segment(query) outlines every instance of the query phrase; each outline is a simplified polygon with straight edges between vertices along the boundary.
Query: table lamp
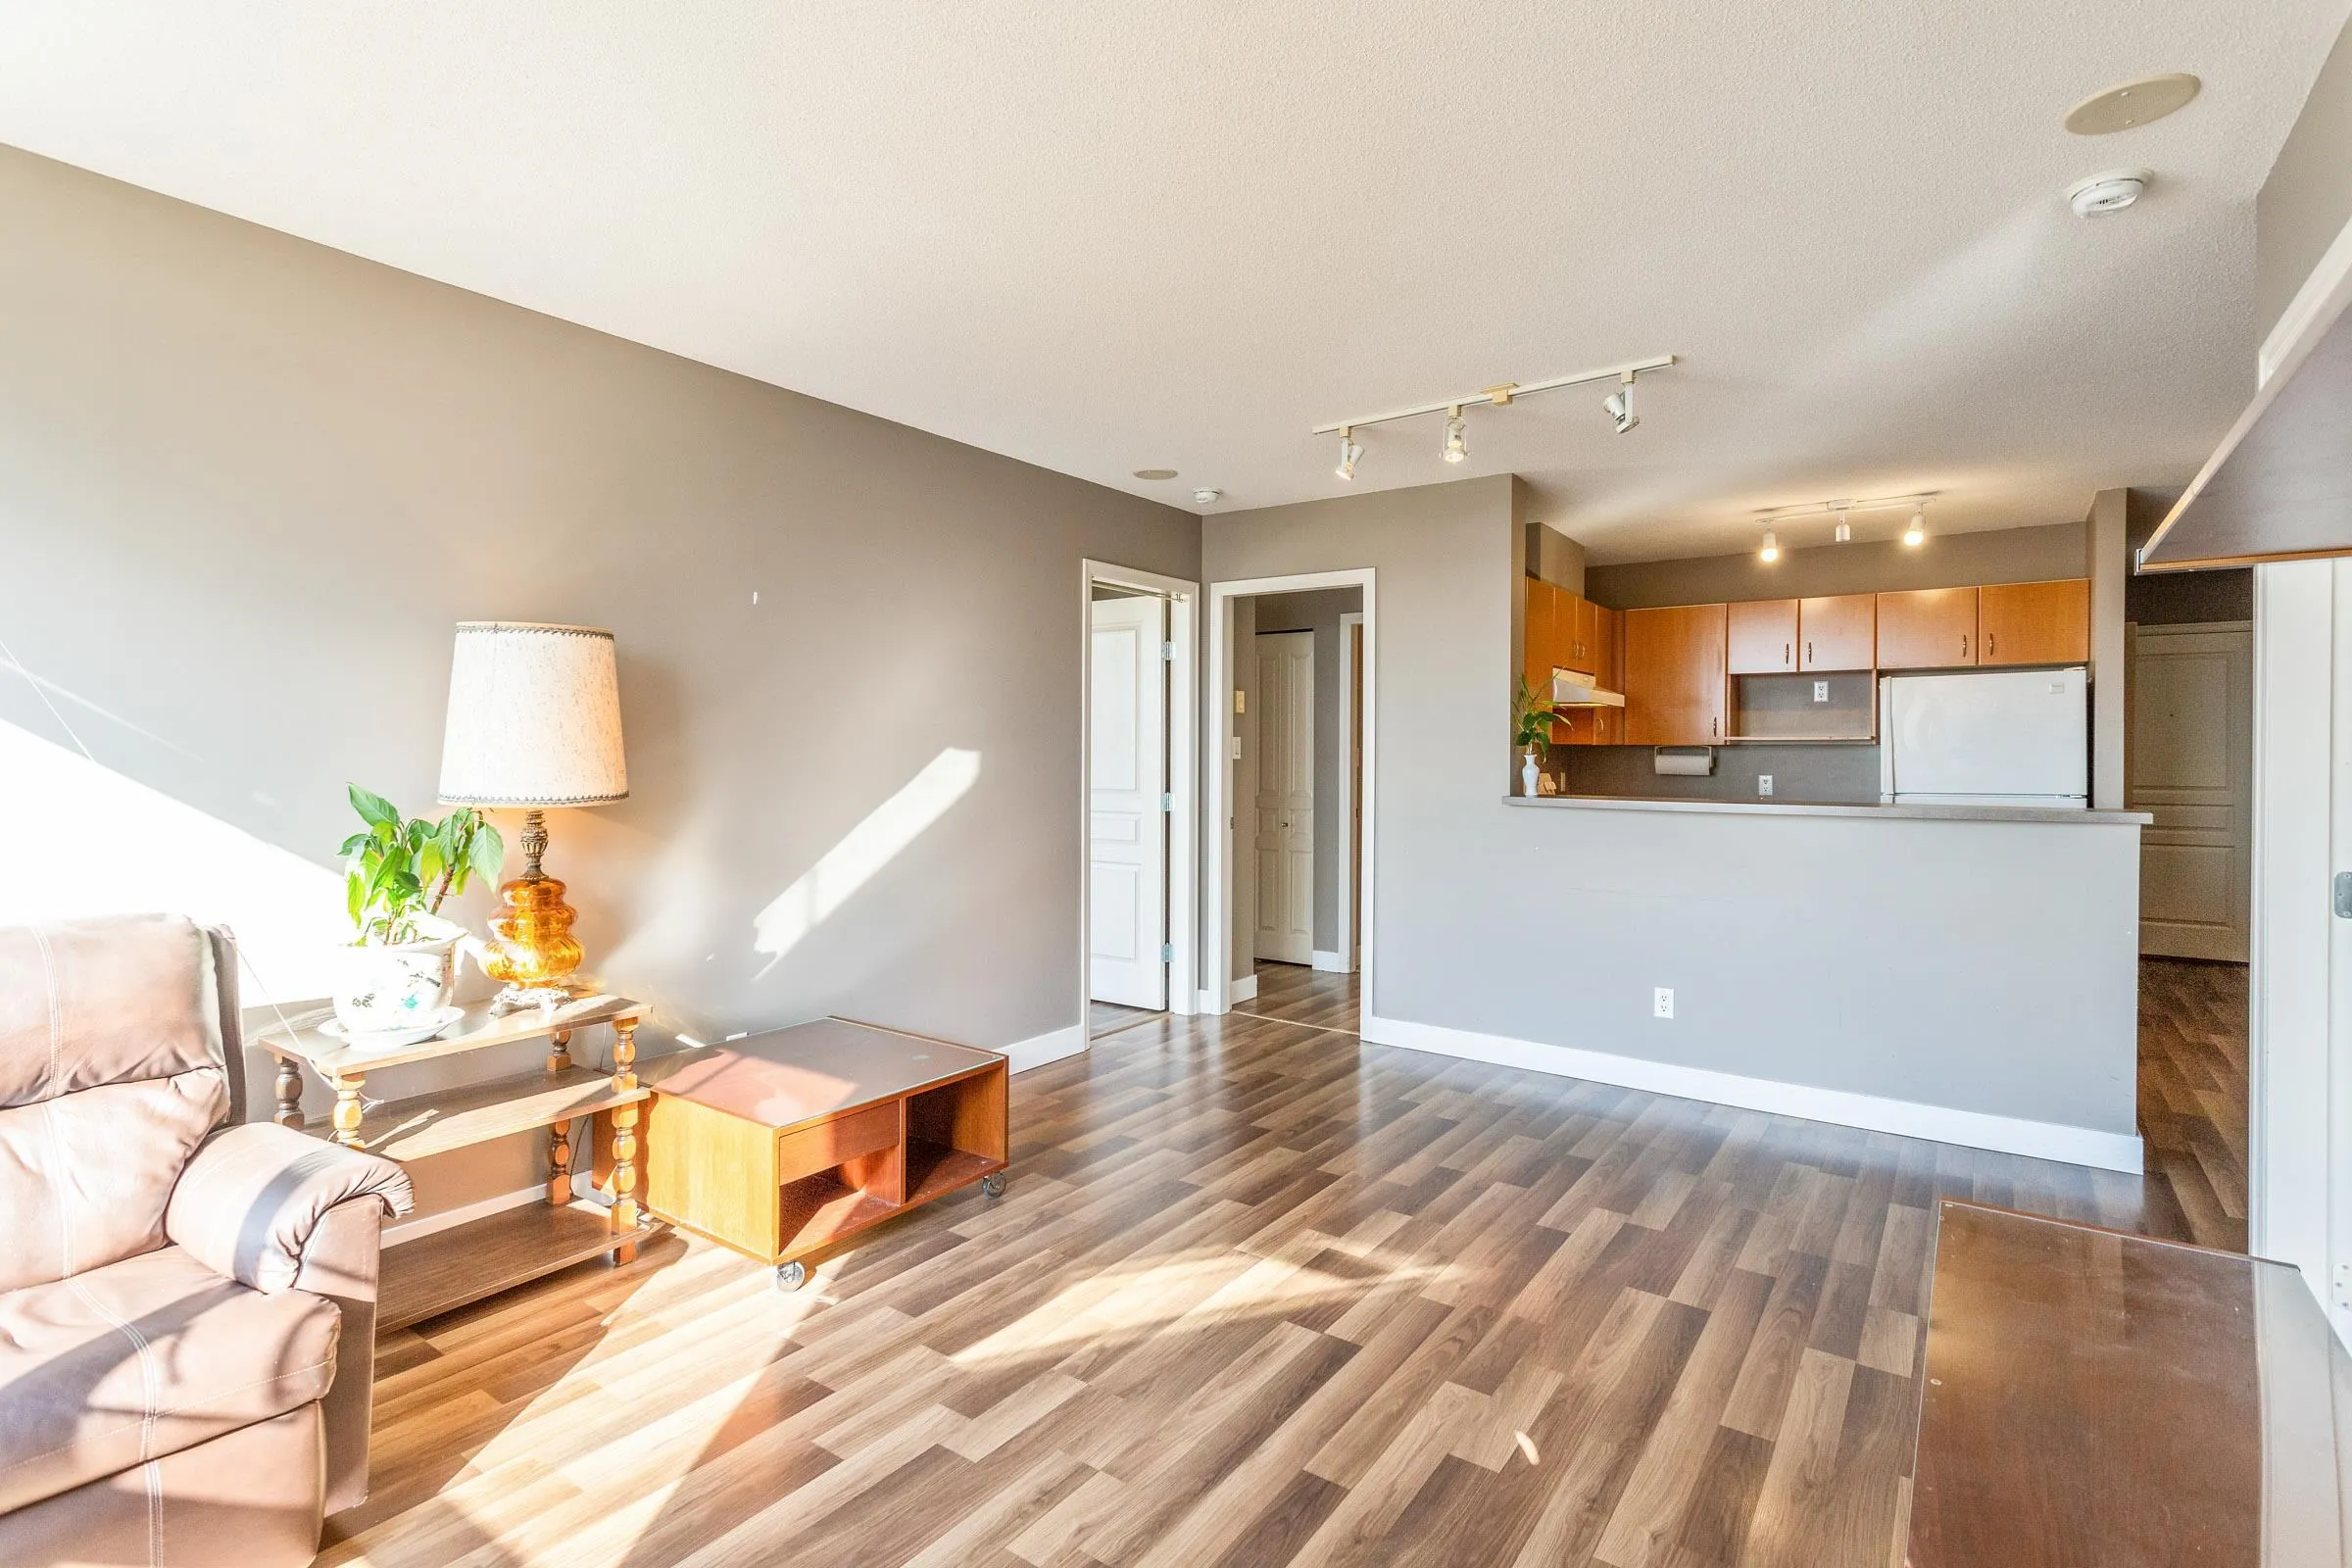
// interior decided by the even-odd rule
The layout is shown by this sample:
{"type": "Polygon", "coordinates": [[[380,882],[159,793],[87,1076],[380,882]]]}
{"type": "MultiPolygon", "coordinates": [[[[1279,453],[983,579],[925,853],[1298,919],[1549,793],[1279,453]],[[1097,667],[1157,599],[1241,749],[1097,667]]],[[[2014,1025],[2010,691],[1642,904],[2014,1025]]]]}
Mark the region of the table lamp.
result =
{"type": "Polygon", "coordinates": [[[503,908],[490,922],[493,939],[484,971],[507,986],[507,1001],[534,991],[561,992],[584,956],[570,930],[575,912],[563,901],[566,884],[544,873],[541,862],[548,844],[545,808],[600,805],[627,798],[612,632],[580,626],[499,622],[461,622],[457,625],[438,795],[443,804],[525,809],[523,874],[499,888],[503,908]]]}

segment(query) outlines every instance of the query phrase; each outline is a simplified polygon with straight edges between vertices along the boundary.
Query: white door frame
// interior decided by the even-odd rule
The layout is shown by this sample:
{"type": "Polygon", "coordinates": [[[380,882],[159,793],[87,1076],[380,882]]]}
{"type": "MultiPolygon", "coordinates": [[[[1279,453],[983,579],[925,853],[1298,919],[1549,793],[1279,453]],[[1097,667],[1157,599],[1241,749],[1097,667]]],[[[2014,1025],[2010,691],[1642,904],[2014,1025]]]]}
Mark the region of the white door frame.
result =
{"type": "MultiPolygon", "coordinates": [[[[1337,881],[1338,894],[1337,948],[1343,972],[1354,971],[1358,964],[1353,914],[1354,857],[1349,852],[1353,844],[1353,769],[1348,750],[1353,743],[1353,714],[1357,700],[1353,662],[1349,656],[1349,627],[1364,624],[1362,612],[1348,612],[1340,615],[1338,739],[1342,752],[1338,795],[1339,822],[1342,835],[1337,881]]],[[[1369,749],[1367,745],[1365,762],[1369,766],[1369,749]]]]}
{"type": "Polygon", "coordinates": [[[1208,690],[1216,695],[1213,734],[1213,765],[1206,768],[1206,807],[1201,819],[1214,834],[1217,849],[1202,882],[1206,939],[1200,1010],[1223,1014],[1231,1008],[1233,988],[1234,817],[1232,753],[1236,730],[1230,698],[1234,665],[1233,600],[1248,597],[1350,586],[1361,587],[1364,647],[1363,917],[1361,1005],[1366,1014],[1372,1013],[1374,954],[1377,914],[1375,901],[1377,622],[1374,568],[1366,567],[1234,580],[1209,585],[1208,690]]]}
{"type": "Polygon", "coordinates": [[[1199,583],[1085,559],[1080,587],[1080,732],[1078,780],[1079,894],[1077,932],[1077,1027],[1081,1043],[1091,1044],[1091,895],[1089,867],[1091,811],[1093,593],[1098,583],[1162,595],[1168,600],[1169,683],[1167,710],[1170,809],[1168,813],[1167,937],[1172,955],[1168,969],[1169,1011],[1187,1015],[1195,1010],[1199,969],[1195,891],[1200,882],[1197,796],[1199,701],[1196,678],[1199,583]]]}

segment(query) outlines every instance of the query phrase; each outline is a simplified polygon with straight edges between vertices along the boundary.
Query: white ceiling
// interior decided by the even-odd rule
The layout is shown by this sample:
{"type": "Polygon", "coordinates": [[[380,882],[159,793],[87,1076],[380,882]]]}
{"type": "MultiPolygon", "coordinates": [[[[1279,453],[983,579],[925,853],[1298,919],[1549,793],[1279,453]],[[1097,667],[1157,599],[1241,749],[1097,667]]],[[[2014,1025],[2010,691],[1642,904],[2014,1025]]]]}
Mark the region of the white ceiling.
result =
{"type": "MultiPolygon", "coordinates": [[[[1643,425],[1615,438],[1588,387],[1470,415],[1468,464],[1440,463],[1438,418],[1367,432],[1357,489],[1516,470],[1535,483],[1540,513],[1605,561],[1707,553],[1752,542],[1755,508],[1846,495],[1939,489],[1939,529],[2071,520],[2101,485],[2185,481],[2252,390],[2252,200],[2347,9],[2347,0],[1987,0],[1923,5],[1792,0],[1767,5],[1186,3],[570,3],[395,6],[20,0],[0,10],[0,140],[352,252],[1056,469],[1189,507],[1196,483],[1222,488],[1221,511],[1344,493],[1316,422],[1663,352],[1688,363],[1642,382],[1643,425]],[[2205,94],[2172,120],[2107,139],[2074,138],[2059,123],[2073,102],[2121,78],[2174,69],[2201,74],[2205,94]],[[2075,176],[2133,163],[2160,174],[2138,209],[2084,223],[2062,201],[2075,176]]],[[[1812,544],[1824,520],[1781,529],[1785,544],[1812,544]]],[[[1890,513],[1856,522],[1864,538],[1899,528],[1890,513]]]]}

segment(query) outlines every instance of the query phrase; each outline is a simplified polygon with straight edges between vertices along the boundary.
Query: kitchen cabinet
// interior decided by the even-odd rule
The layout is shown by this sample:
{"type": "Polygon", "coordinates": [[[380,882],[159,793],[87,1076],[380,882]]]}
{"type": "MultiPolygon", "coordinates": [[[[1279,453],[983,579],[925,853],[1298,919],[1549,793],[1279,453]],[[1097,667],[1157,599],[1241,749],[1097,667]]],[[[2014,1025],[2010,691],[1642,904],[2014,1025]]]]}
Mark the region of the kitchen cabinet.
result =
{"type": "Polygon", "coordinates": [[[1883,669],[1914,669],[1977,665],[1979,589],[1972,587],[1880,593],[1876,595],[1877,665],[1883,669]]]}
{"type": "Polygon", "coordinates": [[[1796,668],[1803,671],[1864,671],[1877,665],[1877,595],[1864,593],[1807,598],[1800,601],[1797,617],[1798,645],[1796,668]]]}
{"type": "Polygon", "coordinates": [[[1561,592],[1560,639],[1561,666],[1595,676],[1599,673],[1599,656],[1598,606],[1583,596],[1561,592]]]}
{"type": "MultiPolygon", "coordinates": [[[[1564,604],[1565,592],[1549,582],[1531,577],[1526,580],[1523,673],[1531,688],[1540,693],[1549,693],[1554,668],[1559,666],[1563,638],[1562,621],[1572,618],[1564,604]]],[[[1564,720],[1551,726],[1551,743],[1562,744],[1571,738],[1569,725],[1564,720]]]]}
{"type": "Polygon", "coordinates": [[[2079,578],[2038,582],[1985,585],[1979,590],[1980,665],[2086,663],[2089,657],[2089,582],[2079,578]]]}
{"type": "Polygon", "coordinates": [[[1624,742],[1639,745],[1703,745],[1720,743],[1724,737],[1728,606],[1720,604],[1637,610],[1623,612],[1625,719],[1624,742]]]}
{"type": "Polygon", "coordinates": [[[1784,673],[1798,669],[1799,601],[1791,599],[1732,603],[1728,608],[1727,667],[1731,674],[1784,673]]]}

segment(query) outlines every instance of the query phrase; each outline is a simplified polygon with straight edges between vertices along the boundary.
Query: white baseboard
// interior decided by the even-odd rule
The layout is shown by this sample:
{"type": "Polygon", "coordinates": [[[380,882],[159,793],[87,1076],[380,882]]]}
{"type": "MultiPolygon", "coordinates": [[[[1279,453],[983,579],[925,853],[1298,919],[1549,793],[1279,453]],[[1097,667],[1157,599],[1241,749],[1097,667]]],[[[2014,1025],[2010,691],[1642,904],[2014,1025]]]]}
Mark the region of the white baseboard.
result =
{"type": "Polygon", "coordinates": [[[1311,966],[1314,970],[1343,973],[1349,972],[1349,967],[1344,955],[1338,952],[1317,950],[1311,953],[1311,966]]]}
{"type": "Polygon", "coordinates": [[[436,1233],[546,1199],[546,1186],[540,1184],[528,1188],[495,1196],[450,1209],[389,1225],[383,1229],[381,1245],[387,1248],[421,1239],[436,1233]]]}
{"type": "Polygon", "coordinates": [[[1258,981],[1255,974],[1232,980],[1230,987],[1230,1001],[1236,1004],[1256,999],[1258,992],[1258,981]]]}
{"type": "Polygon", "coordinates": [[[1086,1050],[1089,1043],[1086,1026],[1082,1023],[1045,1033],[1002,1048],[1007,1057],[1010,1072],[1019,1072],[1070,1056],[1086,1050]]]}
{"type": "Polygon", "coordinates": [[[2139,1137],[1774,1081],[1435,1025],[1366,1015],[1359,1031],[1364,1041],[1867,1130],[2137,1174],[2143,1171],[2143,1152],[2139,1137]]]}

